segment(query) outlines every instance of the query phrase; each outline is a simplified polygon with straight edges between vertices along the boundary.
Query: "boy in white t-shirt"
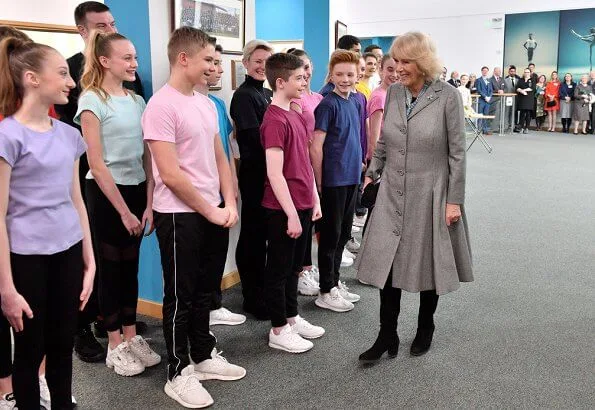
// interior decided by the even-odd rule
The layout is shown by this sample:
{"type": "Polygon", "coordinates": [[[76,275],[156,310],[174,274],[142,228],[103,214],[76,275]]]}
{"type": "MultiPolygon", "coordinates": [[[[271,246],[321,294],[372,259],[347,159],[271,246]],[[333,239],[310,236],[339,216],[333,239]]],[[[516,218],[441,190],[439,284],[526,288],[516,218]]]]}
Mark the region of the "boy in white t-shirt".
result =
{"type": "Polygon", "coordinates": [[[216,273],[210,268],[227,250],[230,229],[238,220],[236,202],[230,167],[220,140],[215,104],[207,97],[193,91],[195,86],[207,84],[208,76],[215,73],[214,57],[215,53],[214,40],[202,31],[189,27],[182,27],[173,32],[168,44],[168,54],[171,72],[168,83],[156,92],[148,104],[142,120],[144,139],[148,142],[152,156],[155,185],[153,208],[164,278],[163,325],[168,357],[168,380],[164,388],[165,392],[184,407],[199,408],[213,404],[213,399],[201,385],[200,380],[212,379],[229,380],[241,379],[246,373],[243,368],[228,363],[215,350],[215,337],[209,333],[209,310],[212,293],[218,285],[216,273]]]}

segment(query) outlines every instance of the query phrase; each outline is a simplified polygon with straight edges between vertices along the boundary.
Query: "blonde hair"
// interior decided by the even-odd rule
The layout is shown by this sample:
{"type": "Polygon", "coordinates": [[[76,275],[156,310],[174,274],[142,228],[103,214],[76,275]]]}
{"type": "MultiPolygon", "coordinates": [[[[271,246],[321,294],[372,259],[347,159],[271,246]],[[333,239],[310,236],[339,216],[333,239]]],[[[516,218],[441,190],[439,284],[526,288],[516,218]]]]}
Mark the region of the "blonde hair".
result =
{"type": "Polygon", "coordinates": [[[443,67],[436,54],[436,48],[433,42],[429,36],[420,32],[408,32],[404,34],[396,37],[391,47],[389,52],[395,60],[408,60],[414,62],[427,81],[433,81],[442,73],[443,67]]]}
{"type": "Polygon", "coordinates": [[[253,53],[258,50],[261,49],[272,53],[273,49],[270,44],[262,40],[256,39],[252,40],[246,44],[243,50],[243,60],[248,61],[253,53]]]}
{"type": "MultiPolygon", "coordinates": [[[[103,83],[105,76],[105,69],[102,65],[99,59],[101,56],[110,57],[112,50],[111,43],[115,41],[124,40],[129,41],[126,37],[118,33],[103,33],[95,29],[90,35],[85,53],[85,63],[83,73],[80,80],[80,84],[83,92],[90,91],[95,92],[103,102],[107,102],[109,95],[103,87],[103,83]]],[[[133,90],[126,90],[129,92],[134,96],[133,90]]]]}
{"type": "Polygon", "coordinates": [[[204,31],[188,26],[183,26],[174,30],[170,37],[167,48],[168,59],[172,67],[175,63],[180,53],[184,52],[189,56],[193,56],[211,44],[214,48],[216,44],[216,39],[210,36],[204,31]]]}

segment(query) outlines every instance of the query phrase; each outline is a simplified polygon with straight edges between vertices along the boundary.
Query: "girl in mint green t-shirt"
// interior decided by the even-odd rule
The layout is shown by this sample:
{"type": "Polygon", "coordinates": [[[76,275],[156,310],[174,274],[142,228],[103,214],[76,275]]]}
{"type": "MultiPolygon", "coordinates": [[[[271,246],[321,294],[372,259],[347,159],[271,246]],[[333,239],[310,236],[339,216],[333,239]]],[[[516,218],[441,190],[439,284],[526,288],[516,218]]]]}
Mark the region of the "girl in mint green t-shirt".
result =
{"type": "Polygon", "coordinates": [[[161,359],[140,335],[136,334],[136,310],[138,294],[138,267],[140,247],[143,232],[150,233],[153,229],[152,201],[154,184],[152,179],[150,154],[143,142],[141,123],[141,117],[145,107],[144,99],[123,87],[123,81],[134,81],[137,67],[135,48],[129,40],[117,33],[104,34],[95,31],[90,37],[85,54],[85,67],[81,80],[82,94],[78,102],[78,109],[74,121],[81,125],[83,135],[88,145],[87,154],[90,170],[86,177],[87,204],[98,262],[98,279],[97,284],[100,308],[109,338],[106,364],[119,375],[132,376],[143,372],[145,368],[158,364],[161,359]]]}

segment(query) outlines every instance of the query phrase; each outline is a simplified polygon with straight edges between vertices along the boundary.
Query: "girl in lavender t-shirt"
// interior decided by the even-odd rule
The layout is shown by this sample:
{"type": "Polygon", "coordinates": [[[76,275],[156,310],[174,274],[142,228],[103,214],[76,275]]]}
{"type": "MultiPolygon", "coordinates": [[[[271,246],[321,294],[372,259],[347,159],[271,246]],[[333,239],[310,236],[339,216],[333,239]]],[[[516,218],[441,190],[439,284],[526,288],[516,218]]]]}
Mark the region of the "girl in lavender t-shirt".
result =
{"type": "Polygon", "coordinates": [[[0,72],[9,74],[0,77],[0,114],[6,117],[0,124],[0,292],[2,311],[15,331],[14,376],[14,394],[18,408],[34,408],[39,406],[40,394],[38,370],[44,354],[48,357],[46,372],[53,408],[71,407],[72,351],[78,310],[84,307],[91,292],[95,270],[88,220],[78,181],[78,159],[86,149],[78,130],[47,116],[51,104],[67,104],[69,91],[75,86],[63,57],[53,48],[21,39],[9,38],[0,42],[0,72]]]}

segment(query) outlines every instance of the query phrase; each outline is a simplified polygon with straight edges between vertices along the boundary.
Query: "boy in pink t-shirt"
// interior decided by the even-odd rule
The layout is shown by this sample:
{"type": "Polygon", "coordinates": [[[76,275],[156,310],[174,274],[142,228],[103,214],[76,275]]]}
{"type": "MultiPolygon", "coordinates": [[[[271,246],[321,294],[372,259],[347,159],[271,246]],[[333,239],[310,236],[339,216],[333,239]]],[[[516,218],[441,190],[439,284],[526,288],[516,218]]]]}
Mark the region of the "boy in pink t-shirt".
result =
{"type": "Polygon", "coordinates": [[[217,272],[212,266],[228,248],[229,228],[239,220],[230,168],[218,133],[217,114],[214,104],[209,98],[193,91],[195,86],[204,85],[215,72],[215,54],[214,39],[196,28],[182,27],[173,32],[168,44],[168,54],[171,72],[168,83],[153,95],[147,106],[142,121],[144,136],[150,147],[155,185],[153,200],[154,219],[160,249],[164,280],[163,325],[168,357],[168,379],[164,389],[167,394],[183,406],[191,408],[205,407],[213,403],[213,399],[201,385],[200,380],[212,379],[229,380],[241,379],[246,373],[243,368],[230,364],[218,354],[212,354],[216,340],[209,332],[209,313],[212,294],[218,285],[217,272]]]}
{"type": "Polygon", "coordinates": [[[264,294],[267,310],[271,319],[272,328],[269,333],[269,347],[293,353],[301,353],[311,349],[313,345],[308,339],[320,338],[325,332],[323,328],[311,324],[299,316],[297,298],[298,276],[301,271],[306,248],[311,221],[321,218],[320,204],[314,181],[314,176],[309,156],[306,122],[301,114],[290,108],[292,98],[298,98],[306,85],[302,59],[286,53],[277,53],[268,58],[266,66],[266,75],[273,92],[272,101],[264,115],[260,130],[262,145],[265,151],[267,174],[262,204],[265,209],[265,217],[267,244],[267,257],[264,281],[264,294]]]}

